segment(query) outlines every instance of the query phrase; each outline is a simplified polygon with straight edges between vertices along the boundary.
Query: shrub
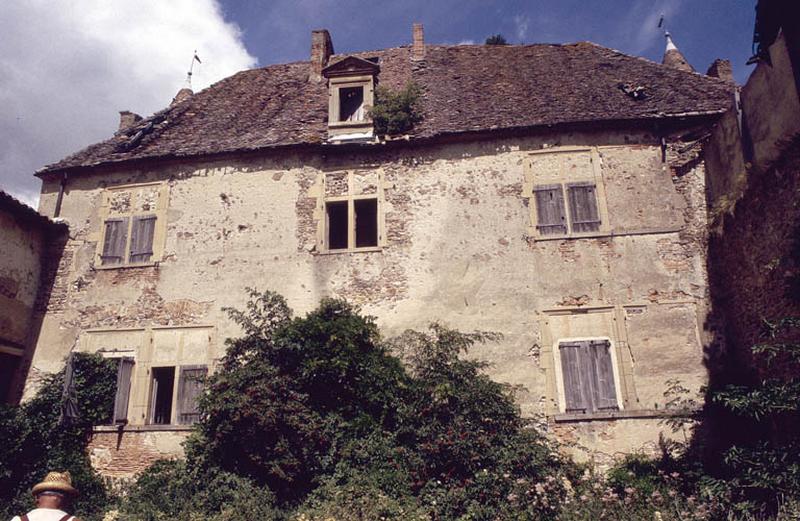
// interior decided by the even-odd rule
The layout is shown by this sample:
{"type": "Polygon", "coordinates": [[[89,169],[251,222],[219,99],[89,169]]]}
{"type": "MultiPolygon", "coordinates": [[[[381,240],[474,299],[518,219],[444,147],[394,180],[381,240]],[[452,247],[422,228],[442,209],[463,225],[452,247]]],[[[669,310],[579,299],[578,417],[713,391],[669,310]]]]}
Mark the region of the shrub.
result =
{"type": "Polygon", "coordinates": [[[410,81],[402,90],[396,92],[384,87],[378,87],[375,92],[374,104],[369,110],[370,117],[372,118],[376,134],[380,136],[385,135],[397,135],[406,133],[412,130],[414,126],[423,119],[421,104],[422,90],[410,81]]]}
{"type": "Polygon", "coordinates": [[[485,43],[487,45],[508,45],[507,41],[503,35],[498,33],[499,34],[492,35],[486,38],[485,43]]]}
{"type": "Polygon", "coordinates": [[[74,358],[74,378],[76,401],[79,405],[79,417],[74,422],[60,422],[60,414],[63,404],[63,391],[64,371],[46,377],[35,397],[20,406],[0,406],[0,469],[0,515],[6,518],[23,513],[33,507],[34,503],[29,491],[33,485],[42,479],[49,470],[70,471],[75,486],[81,493],[73,505],[75,511],[84,521],[99,517],[111,500],[99,476],[90,465],[86,449],[93,425],[105,422],[111,413],[116,383],[116,364],[97,355],[76,354],[74,358]]]}

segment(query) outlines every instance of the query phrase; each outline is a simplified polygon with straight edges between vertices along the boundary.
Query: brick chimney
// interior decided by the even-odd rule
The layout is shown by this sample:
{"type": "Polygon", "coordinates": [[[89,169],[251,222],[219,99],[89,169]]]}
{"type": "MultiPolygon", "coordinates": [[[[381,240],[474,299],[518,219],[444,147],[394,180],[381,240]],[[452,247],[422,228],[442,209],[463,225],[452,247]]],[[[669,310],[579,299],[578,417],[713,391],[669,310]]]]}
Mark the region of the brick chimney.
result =
{"type": "Polygon", "coordinates": [[[420,61],[425,59],[424,31],[422,23],[414,23],[412,27],[412,60],[420,61]]]}
{"type": "Polygon", "coordinates": [[[311,50],[311,63],[310,78],[315,81],[319,82],[322,78],[321,72],[323,68],[327,66],[329,58],[334,52],[332,41],[329,32],[325,29],[312,31],[311,50]]]}
{"type": "Polygon", "coordinates": [[[718,78],[727,82],[734,83],[734,79],[733,75],[732,66],[729,60],[723,59],[716,59],[709,67],[706,73],[707,76],[718,78]]]}
{"type": "Polygon", "coordinates": [[[128,111],[119,111],[120,117],[118,132],[129,128],[137,123],[143,119],[141,115],[128,111]]]}

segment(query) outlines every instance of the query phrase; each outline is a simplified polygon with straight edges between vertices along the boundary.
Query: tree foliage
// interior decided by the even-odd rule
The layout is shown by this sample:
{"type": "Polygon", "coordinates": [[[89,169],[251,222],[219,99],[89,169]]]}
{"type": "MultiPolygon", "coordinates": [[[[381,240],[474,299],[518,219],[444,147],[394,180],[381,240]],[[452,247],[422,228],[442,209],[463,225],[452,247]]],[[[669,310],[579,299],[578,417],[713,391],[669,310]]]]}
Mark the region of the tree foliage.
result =
{"type": "Polygon", "coordinates": [[[508,45],[508,42],[502,34],[498,33],[490,36],[486,38],[485,43],[487,45],[508,45]]]}
{"type": "Polygon", "coordinates": [[[413,129],[416,124],[422,121],[423,117],[421,104],[422,98],[422,91],[416,84],[410,82],[401,90],[396,92],[384,87],[378,87],[375,92],[374,105],[368,110],[377,135],[398,135],[407,133],[413,129]]]}
{"type": "Polygon", "coordinates": [[[74,379],[80,415],[77,421],[66,423],[60,421],[64,371],[46,377],[35,397],[20,406],[0,406],[0,469],[0,517],[9,518],[27,511],[34,506],[29,490],[51,470],[70,471],[75,487],[82,493],[72,506],[82,519],[92,519],[100,515],[108,502],[109,497],[99,476],[90,465],[86,450],[92,426],[108,422],[113,407],[114,391],[116,384],[116,364],[97,355],[77,354],[74,359],[74,379]]]}

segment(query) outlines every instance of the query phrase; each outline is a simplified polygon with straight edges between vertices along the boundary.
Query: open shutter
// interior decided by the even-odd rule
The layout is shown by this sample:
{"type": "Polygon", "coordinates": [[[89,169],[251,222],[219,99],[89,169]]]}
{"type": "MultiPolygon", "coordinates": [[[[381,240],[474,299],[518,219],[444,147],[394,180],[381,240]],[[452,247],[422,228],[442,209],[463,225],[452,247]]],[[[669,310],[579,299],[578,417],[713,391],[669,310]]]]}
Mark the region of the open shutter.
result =
{"type": "Polygon", "coordinates": [[[542,185],[534,188],[535,201],[537,216],[537,229],[541,235],[552,235],[567,234],[567,229],[566,218],[564,206],[563,190],[561,185],[542,185]]]}
{"type": "Polygon", "coordinates": [[[101,257],[101,265],[107,265],[120,264],[124,262],[128,228],[128,218],[115,218],[105,220],[105,226],[103,250],[101,257]]]}
{"type": "Polygon", "coordinates": [[[156,216],[136,216],[133,221],[131,234],[130,263],[150,262],[153,251],[153,239],[156,220],[156,216]]]}
{"type": "Polygon", "coordinates": [[[204,379],[207,374],[207,366],[181,366],[178,387],[178,424],[190,424],[199,420],[198,399],[203,390],[204,383],[204,379]]]}
{"type": "Polygon", "coordinates": [[[131,378],[134,362],[133,358],[126,357],[119,359],[116,392],[114,405],[113,424],[124,424],[128,423],[127,414],[131,384],[131,378]]]}
{"type": "Polygon", "coordinates": [[[588,232],[600,230],[600,221],[597,204],[595,185],[591,183],[577,183],[568,185],[569,207],[571,224],[573,232],[588,232]]]}
{"type": "Polygon", "coordinates": [[[589,342],[589,347],[590,357],[594,372],[593,399],[596,410],[617,410],[618,406],[613,374],[613,368],[610,350],[610,344],[607,340],[589,342]]]}
{"type": "Polygon", "coordinates": [[[559,350],[562,368],[563,382],[566,403],[565,408],[566,412],[586,412],[590,405],[587,401],[588,394],[585,392],[584,385],[581,374],[581,364],[583,355],[581,342],[566,342],[559,345],[559,350]]]}

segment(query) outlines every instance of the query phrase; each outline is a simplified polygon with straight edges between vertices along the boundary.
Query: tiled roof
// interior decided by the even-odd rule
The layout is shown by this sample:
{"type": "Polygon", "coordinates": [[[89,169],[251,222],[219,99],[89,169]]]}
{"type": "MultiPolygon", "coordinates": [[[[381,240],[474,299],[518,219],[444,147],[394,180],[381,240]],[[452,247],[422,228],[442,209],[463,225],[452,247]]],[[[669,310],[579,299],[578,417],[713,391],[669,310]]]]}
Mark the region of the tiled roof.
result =
{"type": "Polygon", "coordinates": [[[65,224],[57,223],[47,217],[39,213],[34,209],[18,200],[11,195],[0,189],[0,210],[17,218],[24,222],[36,225],[40,227],[65,227],[65,224]]]}
{"type": "MultiPolygon", "coordinates": [[[[474,131],[523,128],[557,124],[620,120],[637,120],[722,112],[731,104],[730,86],[719,80],[694,73],[685,72],[590,43],[556,45],[545,44],[513,46],[426,46],[425,61],[412,62],[410,46],[353,54],[380,61],[379,84],[399,89],[410,79],[423,88],[423,121],[415,128],[411,139],[474,131]]],[[[325,82],[309,81],[310,62],[298,62],[242,71],[136,124],[130,129],[45,168],[41,172],[158,157],[179,157],[254,150],[283,146],[322,144],[327,137],[328,95],[325,82]]]]}

